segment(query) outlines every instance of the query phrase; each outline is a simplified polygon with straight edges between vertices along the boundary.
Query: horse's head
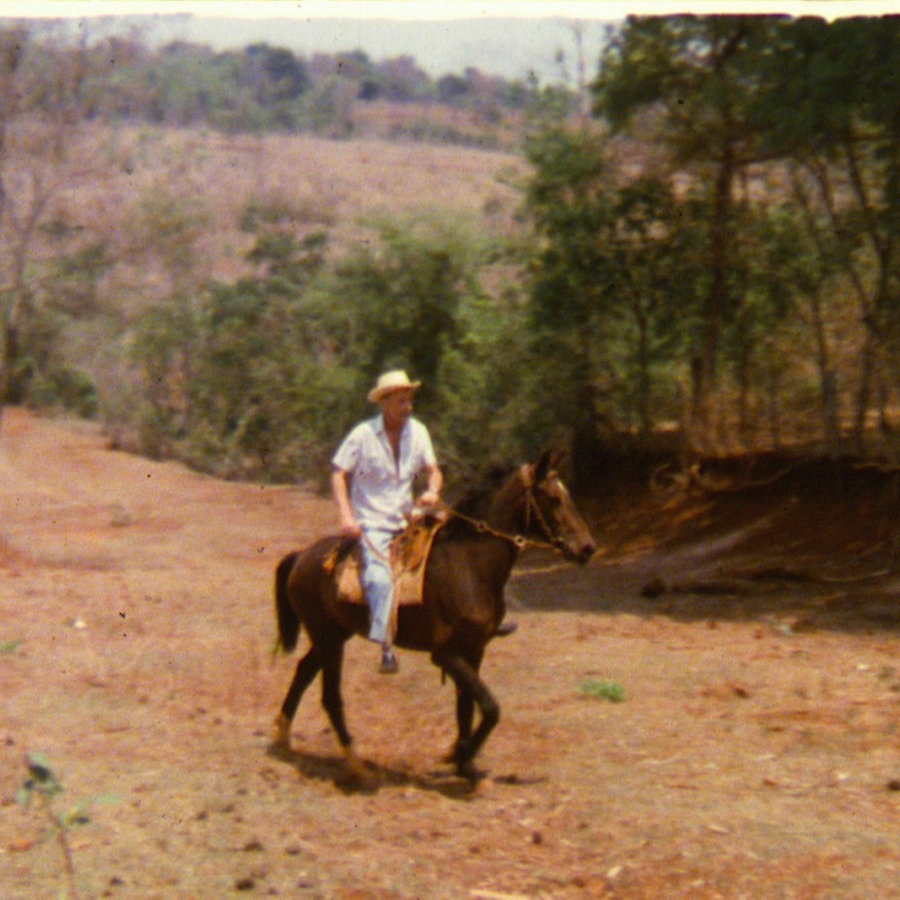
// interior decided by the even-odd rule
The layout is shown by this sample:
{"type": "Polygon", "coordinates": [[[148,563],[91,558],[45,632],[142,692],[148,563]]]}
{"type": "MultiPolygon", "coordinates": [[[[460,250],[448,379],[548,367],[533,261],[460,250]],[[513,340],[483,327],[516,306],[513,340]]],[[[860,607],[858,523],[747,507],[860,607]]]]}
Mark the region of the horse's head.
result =
{"type": "Polygon", "coordinates": [[[524,486],[526,502],[525,517],[526,531],[538,539],[548,541],[568,559],[585,565],[596,550],[596,545],[588,527],[556,470],[560,455],[546,451],[537,463],[523,466],[519,473],[524,486]]]}

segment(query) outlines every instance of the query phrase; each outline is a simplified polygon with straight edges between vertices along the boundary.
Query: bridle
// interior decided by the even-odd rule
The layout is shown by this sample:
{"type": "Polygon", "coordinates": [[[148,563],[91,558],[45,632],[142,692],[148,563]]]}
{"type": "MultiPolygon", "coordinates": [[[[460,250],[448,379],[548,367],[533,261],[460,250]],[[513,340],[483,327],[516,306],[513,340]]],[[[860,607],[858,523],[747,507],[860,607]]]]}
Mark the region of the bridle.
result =
{"type": "Polygon", "coordinates": [[[534,494],[534,482],[530,467],[526,464],[519,469],[519,475],[523,483],[525,495],[525,533],[530,530],[532,514],[546,540],[537,540],[522,534],[509,534],[493,527],[483,520],[478,520],[467,516],[449,507],[444,508],[448,516],[462,520],[473,526],[480,533],[488,534],[512,543],[519,552],[527,546],[531,546],[563,552],[565,544],[562,538],[554,534],[541,509],[534,494]]]}
{"type": "Polygon", "coordinates": [[[547,541],[529,541],[532,545],[546,547],[562,552],[565,548],[565,543],[561,537],[555,534],[546,519],[534,494],[534,483],[529,465],[523,465],[519,470],[525,489],[526,498],[525,527],[526,532],[530,530],[532,512],[547,541]]]}

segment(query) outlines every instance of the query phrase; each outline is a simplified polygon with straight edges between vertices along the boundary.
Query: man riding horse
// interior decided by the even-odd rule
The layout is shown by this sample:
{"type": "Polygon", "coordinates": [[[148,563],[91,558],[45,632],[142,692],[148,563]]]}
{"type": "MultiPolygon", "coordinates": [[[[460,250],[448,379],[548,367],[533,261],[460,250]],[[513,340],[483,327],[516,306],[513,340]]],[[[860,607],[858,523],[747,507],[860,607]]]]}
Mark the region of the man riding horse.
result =
{"type": "MultiPolygon", "coordinates": [[[[394,600],[394,584],[390,558],[391,542],[407,525],[414,506],[424,510],[439,505],[443,479],[426,425],[412,417],[414,393],[422,383],[410,381],[406,371],[396,370],[382,374],[367,399],[380,407],[380,414],[357,425],[346,437],[333,457],[332,489],[339,509],[342,533],[345,538],[360,541],[363,557],[362,583],[370,611],[369,639],[381,645],[382,655],[379,673],[390,674],[399,671],[399,663],[393,650],[390,629],[394,600]],[[427,478],[426,489],[414,503],[413,486],[416,477],[421,474],[427,478]]],[[[515,623],[505,623],[496,630],[500,637],[516,629],[515,623]]]]}
{"type": "Polygon", "coordinates": [[[356,633],[382,644],[382,673],[399,669],[392,645],[430,653],[432,662],[456,685],[457,736],[450,756],[461,777],[478,778],[473,759],[499,720],[500,706],[479,673],[485,650],[492,638],[513,632],[515,624],[503,624],[505,609],[504,587],[521,550],[529,543],[556,550],[569,560],[586,565],[597,546],[556,469],[557,455],[547,451],[536,462],[523,464],[469,492],[455,508],[442,507],[442,523],[429,546],[418,603],[405,605],[393,616],[394,587],[390,556],[392,538],[407,527],[407,515],[413,511],[413,486],[416,475],[424,471],[428,482],[418,504],[437,506],[443,481],[426,427],[411,417],[414,391],[420,386],[400,370],[382,374],[368,399],[380,407],[380,415],[354,427],[335,454],[332,483],[341,518],[342,535],[325,536],[304,549],[287,554],[276,567],[275,588],[278,646],[288,653],[296,648],[302,625],[311,645],[299,662],[275,723],[275,748],[289,751],[291,724],[306,689],[321,672],[323,706],[355,776],[366,778],[365,765],[356,757],[344,713],[341,686],[344,644],[356,633]],[[363,583],[369,610],[338,595],[334,561],[350,537],[358,541],[363,555],[363,583]]]}
{"type": "Polygon", "coordinates": [[[363,558],[363,585],[370,611],[369,639],[380,644],[382,649],[380,673],[389,674],[399,671],[399,663],[393,650],[390,626],[394,597],[394,587],[390,559],[390,547],[393,540],[406,526],[414,505],[413,484],[416,477],[424,473],[428,485],[416,502],[422,508],[432,507],[439,503],[443,479],[426,426],[412,416],[414,394],[421,382],[412,382],[405,371],[398,370],[382,374],[367,399],[381,408],[378,415],[357,425],[346,437],[333,457],[332,489],[339,509],[342,532],[345,538],[360,539],[363,558]]]}

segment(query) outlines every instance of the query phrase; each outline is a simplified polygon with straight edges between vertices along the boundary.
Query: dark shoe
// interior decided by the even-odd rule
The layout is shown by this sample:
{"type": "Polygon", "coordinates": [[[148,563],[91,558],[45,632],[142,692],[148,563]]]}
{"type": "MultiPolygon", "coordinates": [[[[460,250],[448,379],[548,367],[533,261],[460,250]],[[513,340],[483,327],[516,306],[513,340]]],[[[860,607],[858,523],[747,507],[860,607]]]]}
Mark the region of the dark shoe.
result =
{"type": "Polygon", "coordinates": [[[383,649],[382,654],[381,663],[379,669],[379,674],[396,674],[399,670],[399,661],[391,649],[383,649]]]}
{"type": "Polygon", "coordinates": [[[518,629],[518,623],[514,622],[505,622],[498,626],[495,632],[495,637],[504,637],[512,634],[518,629]]]}

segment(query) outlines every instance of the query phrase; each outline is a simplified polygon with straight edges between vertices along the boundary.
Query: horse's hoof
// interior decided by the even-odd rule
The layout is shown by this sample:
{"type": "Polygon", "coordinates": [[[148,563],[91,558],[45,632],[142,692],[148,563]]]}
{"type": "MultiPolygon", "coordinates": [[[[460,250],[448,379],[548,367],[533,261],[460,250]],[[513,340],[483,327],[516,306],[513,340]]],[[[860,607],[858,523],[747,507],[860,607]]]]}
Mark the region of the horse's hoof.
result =
{"type": "Polygon", "coordinates": [[[468,767],[457,768],[457,775],[461,778],[467,781],[474,786],[479,784],[488,777],[488,772],[477,768],[473,766],[468,767]]]}
{"type": "Polygon", "coordinates": [[[344,750],[347,769],[352,778],[364,784],[368,783],[372,780],[372,776],[364,762],[357,756],[351,747],[346,747],[344,750]]]}
{"type": "Polygon", "coordinates": [[[487,777],[487,771],[479,769],[475,766],[472,760],[461,761],[457,760],[456,765],[456,772],[458,776],[471,782],[476,783],[487,777]]]}
{"type": "Polygon", "coordinates": [[[276,719],[274,723],[273,744],[273,748],[278,751],[286,753],[290,751],[290,734],[291,722],[281,713],[276,719]]]}

